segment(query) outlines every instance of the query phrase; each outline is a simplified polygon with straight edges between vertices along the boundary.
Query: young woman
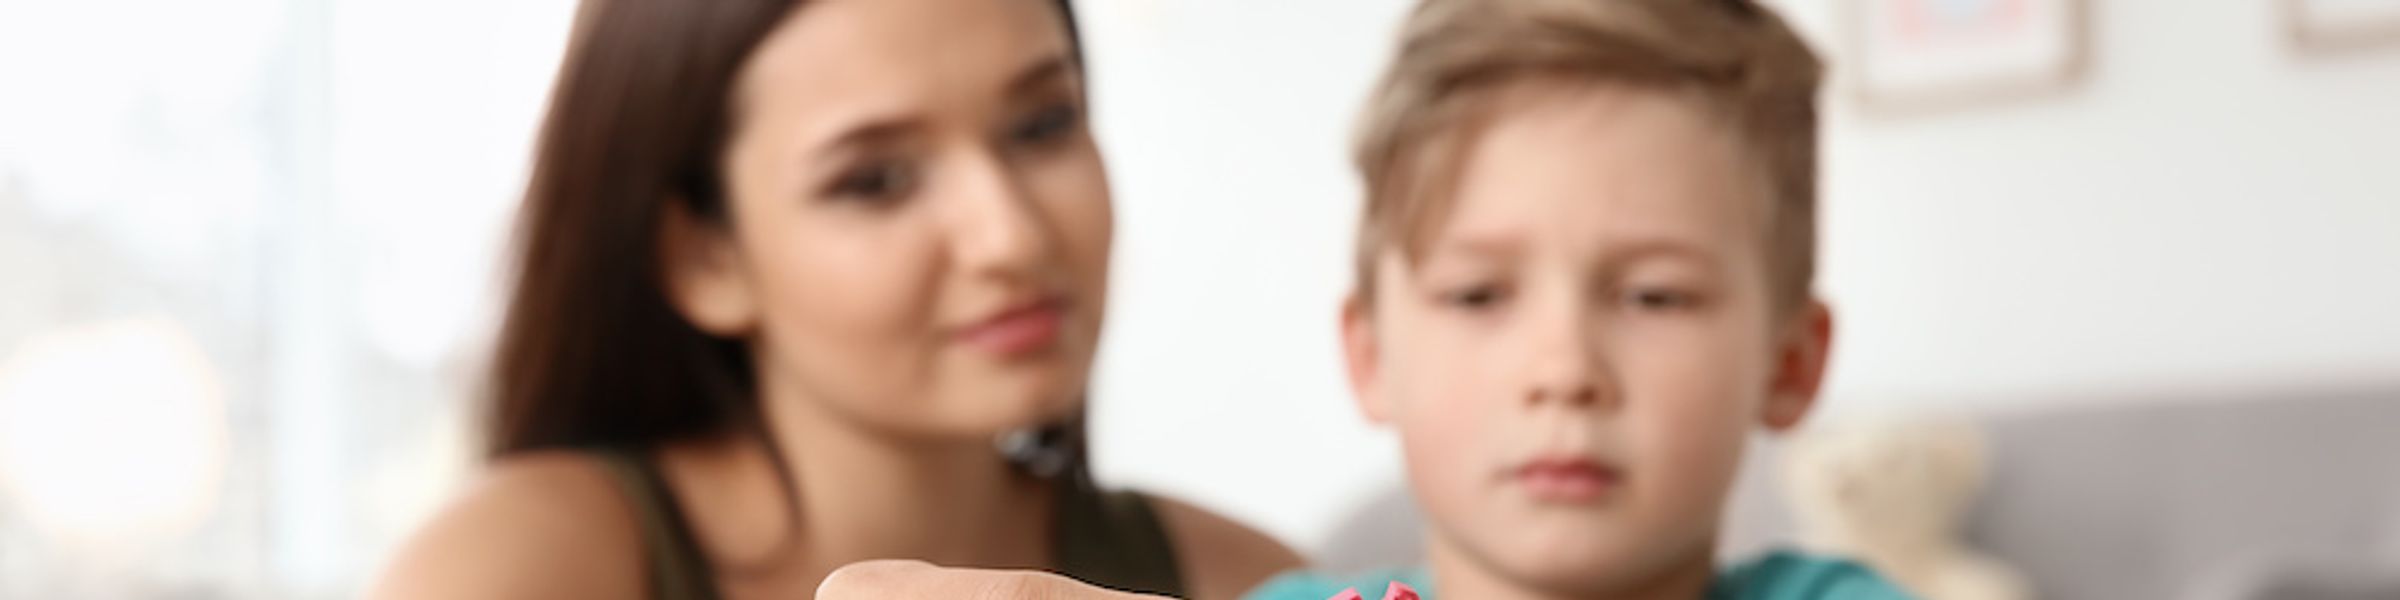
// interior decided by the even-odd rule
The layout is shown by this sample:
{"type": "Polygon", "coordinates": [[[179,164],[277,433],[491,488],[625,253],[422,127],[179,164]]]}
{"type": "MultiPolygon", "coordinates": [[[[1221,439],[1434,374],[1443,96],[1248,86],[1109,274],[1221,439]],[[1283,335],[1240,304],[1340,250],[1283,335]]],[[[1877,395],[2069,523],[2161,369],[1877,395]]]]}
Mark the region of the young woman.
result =
{"type": "Polygon", "coordinates": [[[1112,224],[1106,176],[1086,119],[1083,73],[1068,4],[1054,0],[585,0],[540,141],[524,210],[520,269],[495,363],[489,475],[409,542],[375,588],[381,598],[809,598],[832,570],[859,560],[906,557],[949,566],[1050,570],[1118,589],[1201,598],[1229,598],[1298,560],[1287,548],[1236,524],[1174,501],[1095,491],[1081,466],[1080,408],[1102,321],[1112,224]]]}

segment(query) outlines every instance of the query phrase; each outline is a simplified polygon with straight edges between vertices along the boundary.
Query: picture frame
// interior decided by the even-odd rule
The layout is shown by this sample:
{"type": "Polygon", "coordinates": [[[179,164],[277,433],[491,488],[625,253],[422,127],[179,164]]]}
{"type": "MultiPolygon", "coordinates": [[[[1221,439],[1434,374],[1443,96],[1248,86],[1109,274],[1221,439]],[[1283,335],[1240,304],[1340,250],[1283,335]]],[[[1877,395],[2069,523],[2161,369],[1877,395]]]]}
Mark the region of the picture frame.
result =
{"type": "Polygon", "coordinates": [[[2305,54],[2337,53],[2380,47],[2400,47],[2400,0],[2280,0],[2280,10],[2287,35],[2294,48],[2305,54]]]}
{"type": "Polygon", "coordinates": [[[2074,87],[2086,76],[2092,47],[2089,0],[1846,0],[1840,15],[1844,79],[1853,99],[1870,113],[1921,112],[2053,94],[2074,87]]]}

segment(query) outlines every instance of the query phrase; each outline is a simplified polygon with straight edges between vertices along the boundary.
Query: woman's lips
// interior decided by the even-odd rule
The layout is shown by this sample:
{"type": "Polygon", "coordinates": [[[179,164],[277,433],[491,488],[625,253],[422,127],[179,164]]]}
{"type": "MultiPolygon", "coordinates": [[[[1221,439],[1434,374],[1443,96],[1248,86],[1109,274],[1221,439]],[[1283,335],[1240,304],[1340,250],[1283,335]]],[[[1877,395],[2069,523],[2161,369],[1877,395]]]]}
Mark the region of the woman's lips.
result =
{"type": "Polygon", "coordinates": [[[1558,503],[1587,503],[1597,501],[1622,486],[1622,474],[1618,469],[1594,459],[1579,457],[1550,457],[1531,461],[1511,471],[1511,480],[1538,501],[1558,503]]]}
{"type": "Polygon", "coordinates": [[[962,329],[956,335],[956,339],[965,345],[1006,358],[1021,356],[1047,349],[1055,343],[1064,324],[1066,302],[1053,298],[1019,304],[962,329]]]}

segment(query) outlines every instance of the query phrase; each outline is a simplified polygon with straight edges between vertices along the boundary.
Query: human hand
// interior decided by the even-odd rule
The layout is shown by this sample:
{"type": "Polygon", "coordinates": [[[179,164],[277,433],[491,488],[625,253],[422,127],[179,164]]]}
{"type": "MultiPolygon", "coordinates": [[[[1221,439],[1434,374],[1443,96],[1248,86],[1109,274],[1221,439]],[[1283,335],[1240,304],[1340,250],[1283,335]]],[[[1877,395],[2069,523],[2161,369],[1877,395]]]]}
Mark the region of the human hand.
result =
{"type": "Polygon", "coordinates": [[[820,600],[1167,600],[1160,597],[1109,590],[1056,574],[1041,571],[950,568],[912,560],[875,560],[850,564],[835,570],[822,581],[815,597],[820,600]]]}

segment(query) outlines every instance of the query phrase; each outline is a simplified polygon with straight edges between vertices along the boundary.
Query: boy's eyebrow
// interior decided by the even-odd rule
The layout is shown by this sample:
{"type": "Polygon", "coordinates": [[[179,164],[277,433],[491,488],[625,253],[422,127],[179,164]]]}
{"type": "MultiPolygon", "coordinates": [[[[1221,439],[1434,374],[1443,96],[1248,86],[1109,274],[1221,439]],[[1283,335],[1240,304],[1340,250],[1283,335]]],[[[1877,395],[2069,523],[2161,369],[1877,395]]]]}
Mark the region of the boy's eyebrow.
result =
{"type": "Polygon", "coordinates": [[[1663,257],[1688,260],[1705,267],[1716,267],[1720,257],[1700,245],[1669,237],[1646,237],[1626,241],[1611,243],[1605,248],[1611,262],[1621,264],[1652,257],[1663,257]]]}
{"type": "MultiPolygon", "coordinates": [[[[1605,252],[1613,262],[1624,262],[1656,256],[1663,256],[1686,259],[1713,266],[1718,260],[1715,254],[1696,244],[1669,237],[1643,237],[1621,241],[1612,241],[1604,245],[1605,252]]],[[[1523,254],[1525,245],[1520,237],[1508,235],[1480,235],[1446,238],[1435,241],[1428,249],[1428,255],[1440,254],[1461,255],[1477,258],[1509,258],[1523,254]]]]}
{"type": "Polygon", "coordinates": [[[1428,255],[1441,254],[1460,254],[1478,258],[1507,258],[1524,254],[1523,236],[1502,234],[1449,237],[1438,239],[1428,248],[1428,255]]]}

